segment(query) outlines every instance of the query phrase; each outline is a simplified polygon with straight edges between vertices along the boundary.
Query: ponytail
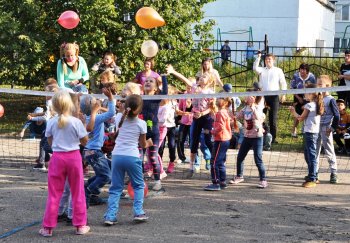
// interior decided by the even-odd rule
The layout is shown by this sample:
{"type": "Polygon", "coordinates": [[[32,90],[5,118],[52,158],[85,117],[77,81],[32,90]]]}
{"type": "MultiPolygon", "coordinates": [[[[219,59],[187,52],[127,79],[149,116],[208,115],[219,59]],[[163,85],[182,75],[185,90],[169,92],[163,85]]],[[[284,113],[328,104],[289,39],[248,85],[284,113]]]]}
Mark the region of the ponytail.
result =
{"type": "Polygon", "coordinates": [[[58,128],[64,128],[67,124],[67,117],[66,117],[62,114],[61,113],[58,117],[58,128]]]}
{"type": "Polygon", "coordinates": [[[121,128],[127,116],[128,118],[129,116],[129,114],[131,109],[128,107],[128,109],[127,107],[123,113],[122,117],[118,125],[118,129],[115,135],[115,139],[116,139],[119,133],[119,129],[121,128]]]}
{"type": "Polygon", "coordinates": [[[325,110],[323,99],[323,97],[322,92],[321,94],[320,92],[316,94],[316,111],[317,115],[323,115],[325,110]]]}

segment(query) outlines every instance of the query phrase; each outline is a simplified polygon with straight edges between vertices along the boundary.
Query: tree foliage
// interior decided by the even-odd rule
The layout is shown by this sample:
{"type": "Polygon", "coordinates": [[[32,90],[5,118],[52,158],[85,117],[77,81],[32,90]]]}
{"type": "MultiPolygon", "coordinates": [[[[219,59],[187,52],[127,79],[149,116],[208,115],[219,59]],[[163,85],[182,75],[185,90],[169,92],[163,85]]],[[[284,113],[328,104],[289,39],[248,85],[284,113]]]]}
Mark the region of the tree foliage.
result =
{"type": "Polygon", "coordinates": [[[70,1],[48,0],[14,0],[10,1],[0,0],[0,50],[1,54],[0,59],[1,66],[0,73],[2,84],[14,82],[14,84],[32,87],[40,85],[47,77],[56,77],[56,67],[59,56],[59,47],[61,43],[76,41],[80,46],[80,55],[86,59],[89,66],[100,59],[104,51],[109,50],[113,51],[118,57],[117,64],[122,68],[123,76],[123,81],[128,81],[134,77],[136,72],[142,70],[144,58],[139,50],[143,40],[152,39],[159,44],[160,50],[156,58],[156,70],[163,71],[166,63],[171,63],[180,71],[187,75],[192,75],[198,70],[200,60],[209,53],[201,51],[206,47],[210,46],[213,36],[209,33],[215,21],[201,22],[203,18],[202,5],[215,0],[169,0],[165,1],[141,0],[128,1],[122,0],[90,0],[70,1]],[[140,28],[136,23],[133,14],[130,22],[123,21],[123,15],[127,13],[136,13],[142,6],[150,6],[159,12],[166,22],[166,26],[149,30],[140,28]],[[80,16],[81,21],[77,28],[70,30],[62,28],[57,22],[58,17],[66,10],[75,10],[80,16]],[[193,35],[194,33],[200,41],[195,43],[193,35]]]}

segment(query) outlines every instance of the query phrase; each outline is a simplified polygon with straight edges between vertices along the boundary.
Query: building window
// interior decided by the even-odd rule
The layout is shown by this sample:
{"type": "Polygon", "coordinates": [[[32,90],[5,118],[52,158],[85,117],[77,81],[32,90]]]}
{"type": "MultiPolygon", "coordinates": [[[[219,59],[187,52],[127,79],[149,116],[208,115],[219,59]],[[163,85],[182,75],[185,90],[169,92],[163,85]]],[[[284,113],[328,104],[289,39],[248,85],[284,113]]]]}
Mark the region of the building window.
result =
{"type": "Polygon", "coordinates": [[[339,53],[340,52],[340,48],[339,50],[340,46],[340,38],[334,38],[334,53],[339,53]]]}
{"type": "Polygon", "coordinates": [[[344,5],[338,4],[340,5],[336,5],[336,10],[335,17],[336,21],[350,21],[350,5],[348,4],[342,4],[344,5]]]}

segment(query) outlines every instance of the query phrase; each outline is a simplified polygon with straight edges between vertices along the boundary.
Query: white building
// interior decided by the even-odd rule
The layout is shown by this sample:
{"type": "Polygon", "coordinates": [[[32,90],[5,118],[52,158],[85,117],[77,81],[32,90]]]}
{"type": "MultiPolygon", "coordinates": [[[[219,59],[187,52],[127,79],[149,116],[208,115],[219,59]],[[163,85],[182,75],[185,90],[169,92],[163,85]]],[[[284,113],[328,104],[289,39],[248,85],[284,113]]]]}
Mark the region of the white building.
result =
{"type": "Polygon", "coordinates": [[[336,5],[335,26],[334,50],[335,53],[339,53],[341,52],[341,48],[346,49],[350,49],[350,1],[348,0],[339,0],[337,1],[333,1],[336,5]]]}
{"type": "Polygon", "coordinates": [[[249,30],[251,26],[253,41],[263,41],[266,33],[268,40],[269,46],[289,46],[301,48],[302,47],[331,47],[322,50],[322,53],[333,54],[335,21],[335,6],[327,0],[218,0],[214,2],[209,3],[204,7],[205,15],[205,19],[214,19],[217,24],[213,34],[220,40],[217,28],[220,28],[221,36],[221,40],[244,41],[249,41],[249,30]]]}

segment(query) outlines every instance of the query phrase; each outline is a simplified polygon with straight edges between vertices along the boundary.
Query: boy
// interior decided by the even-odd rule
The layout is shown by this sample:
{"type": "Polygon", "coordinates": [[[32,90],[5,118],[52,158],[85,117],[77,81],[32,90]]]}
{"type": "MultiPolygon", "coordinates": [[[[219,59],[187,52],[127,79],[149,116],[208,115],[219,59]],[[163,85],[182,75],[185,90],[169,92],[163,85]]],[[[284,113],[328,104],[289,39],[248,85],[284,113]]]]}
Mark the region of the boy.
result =
{"type": "MultiPolygon", "coordinates": [[[[338,182],[337,177],[337,163],[333,143],[333,132],[337,127],[339,119],[339,112],[336,103],[335,99],[327,92],[323,92],[324,113],[321,117],[320,124],[320,135],[317,141],[317,150],[316,148],[317,156],[317,172],[319,167],[319,160],[321,148],[321,142],[324,149],[325,154],[328,160],[331,172],[330,179],[330,183],[334,184],[338,182]]],[[[317,80],[317,86],[323,88],[332,86],[332,81],[328,75],[321,75],[317,80]]]]}
{"type": "Polygon", "coordinates": [[[336,100],[340,115],[340,119],[334,134],[334,140],[337,144],[338,146],[338,150],[337,152],[341,154],[345,153],[350,154],[350,139],[347,138],[349,134],[350,126],[350,114],[346,112],[346,107],[345,100],[341,99],[336,100]],[[344,147],[344,143],[341,140],[341,138],[344,138],[345,145],[344,147]]]}

